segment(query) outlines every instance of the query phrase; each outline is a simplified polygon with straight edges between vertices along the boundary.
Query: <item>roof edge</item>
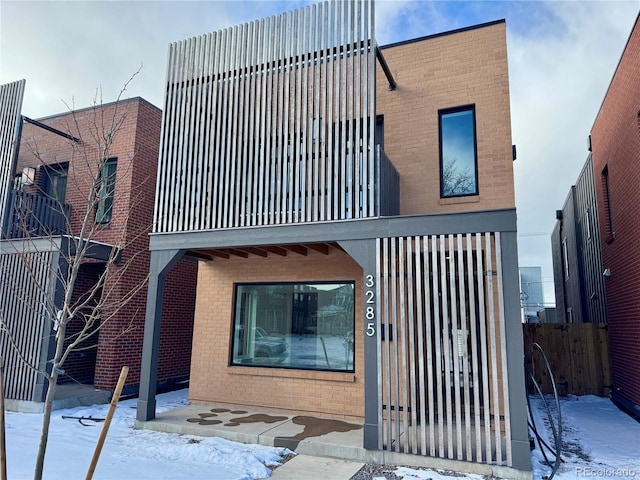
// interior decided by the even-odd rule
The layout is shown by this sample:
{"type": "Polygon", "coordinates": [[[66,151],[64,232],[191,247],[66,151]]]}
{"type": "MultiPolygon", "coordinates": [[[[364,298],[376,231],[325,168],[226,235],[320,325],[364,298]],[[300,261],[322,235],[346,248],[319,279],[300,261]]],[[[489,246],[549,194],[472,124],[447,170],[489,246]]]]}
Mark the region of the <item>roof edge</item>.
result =
{"type": "Polygon", "coordinates": [[[71,109],[67,111],[38,118],[33,120],[41,121],[63,116],[72,113],[80,113],[96,109],[104,108],[112,106],[118,104],[123,104],[137,101],[140,102],[145,103],[161,112],[161,109],[145,99],[140,96],[136,96],[128,98],[100,104],[96,104],[92,106],[75,109],[71,109]]]}
{"type": "Polygon", "coordinates": [[[500,24],[506,24],[506,19],[501,19],[465,27],[429,35],[412,39],[401,41],[377,47],[382,49],[400,46],[431,39],[465,32],[488,27],[500,24]]]}

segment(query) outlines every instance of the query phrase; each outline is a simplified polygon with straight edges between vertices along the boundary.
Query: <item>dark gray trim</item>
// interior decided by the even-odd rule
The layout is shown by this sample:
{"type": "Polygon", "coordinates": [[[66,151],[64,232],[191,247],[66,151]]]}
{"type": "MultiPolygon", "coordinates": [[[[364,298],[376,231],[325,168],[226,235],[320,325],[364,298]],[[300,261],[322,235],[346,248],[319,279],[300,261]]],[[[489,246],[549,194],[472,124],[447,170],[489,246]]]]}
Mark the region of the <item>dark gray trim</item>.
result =
{"type": "Polygon", "coordinates": [[[382,53],[379,48],[376,48],[376,57],[386,77],[389,84],[389,90],[394,91],[397,85],[395,80],[382,53]]]}
{"type": "Polygon", "coordinates": [[[502,262],[502,280],[505,320],[505,334],[507,362],[512,458],[512,467],[519,470],[531,471],[531,462],[528,436],[526,398],[524,378],[523,349],[523,338],[519,300],[519,282],[517,244],[517,232],[502,232],[500,239],[502,262]]]}
{"type": "Polygon", "coordinates": [[[428,215],[385,217],[299,224],[234,228],[176,233],[158,233],[150,235],[150,250],[197,249],[287,244],[329,242],[352,240],[361,240],[400,236],[447,234],[496,231],[505,232],[516,232],[516,209],[504,209],[478,212],[428,215]]]}
{"type": "Polygon", "coordinates": [[[43,129],[67,139],[72,141],[75,143],[81,143],[80,139],[69,134],[61,131],[50,126],[37,121],[23,115],[22,117],[23,121],[43,129]]]}
{"type": "MultiPolygon", "coordinates": [[[[364,369],[364,404],[365,416],[363,436],[363,445],[366,450],[378,450],[378,414],[380,406],[378,404],[378,365],[377,342],[376,336],[369,336],[365,334],[363,343],[364,369]]],[[[363,285],[367,274],[376,277],[376,240],[368,240],[340,241],[340,246],[363,268],[363,285]]],[[[363,293],[361,300],[366,309],[365,298],[363,293]]],[[[366,320],[363,320],[365,331],[366,329],[366,320]]]]}
{"type": "Polygon", "coordinates": [[[492,26],[497,25],[502,23],[506,23],[506,19],[501,19],[479,24],[470,26],[448,31],[403,41],[381,46],[378,48],[384,49],[413,43],[431,39],[455,34],[478,29],[492,26]]]}
{"type": "Polygon", "coordinates": [[[155,418],[157,375],[160,341],[161,322],[164,285],[167,273],[180,259],[184,255],[184,251],[177,250],[151,251],[150,264],[150,274],[148,284],[147,300],[140,379],[139,396],[137,404],[137,419],[141,421],[147,421],[155,418]]]}

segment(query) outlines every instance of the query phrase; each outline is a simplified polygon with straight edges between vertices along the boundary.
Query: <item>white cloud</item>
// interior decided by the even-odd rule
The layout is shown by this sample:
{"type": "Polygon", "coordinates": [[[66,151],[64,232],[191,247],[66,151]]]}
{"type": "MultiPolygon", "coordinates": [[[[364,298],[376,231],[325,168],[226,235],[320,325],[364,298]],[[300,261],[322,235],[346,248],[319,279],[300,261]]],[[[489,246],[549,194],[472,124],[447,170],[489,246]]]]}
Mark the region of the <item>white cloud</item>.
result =
{"type": "MultiPolygon", "coordinates": [[[[524,36],[517,31],[509,30],[508,47],[509,51],[513,138],[518,148],[518,159],[514,164],[519,227],[522,234],[545,233],[546,236],[521,236],[519,244],[520,265],[543,265],[544,276],[551,276],[550,234],[555,222],[555,210],[562,208],[570,187],[575,182],[587,156],[587,139],[592,125],[629,34],[638,11],[638,2],[550,2],[545,5],[553,17],[554,29],[537,29],[524,36]]],[[[552,294],[552,285],[545,284],[545,294],[548,299],[552,294]]]]}

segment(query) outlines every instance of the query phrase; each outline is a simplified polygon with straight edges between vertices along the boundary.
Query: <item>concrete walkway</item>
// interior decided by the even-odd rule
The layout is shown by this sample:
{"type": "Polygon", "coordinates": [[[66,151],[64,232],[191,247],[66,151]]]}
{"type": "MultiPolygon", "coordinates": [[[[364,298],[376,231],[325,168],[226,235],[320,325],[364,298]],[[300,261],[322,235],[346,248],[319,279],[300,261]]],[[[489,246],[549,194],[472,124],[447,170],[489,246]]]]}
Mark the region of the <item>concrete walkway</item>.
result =
{"type": "Polygon", "coordinates": [[[306,455],[298,455],[283,465],[275,469],[270,478],[276,480],[325,480],[329,479],[334,480],[348,480],[363,467],[363,463],[349,461],[332,458],[317,457],[306,455]]]}

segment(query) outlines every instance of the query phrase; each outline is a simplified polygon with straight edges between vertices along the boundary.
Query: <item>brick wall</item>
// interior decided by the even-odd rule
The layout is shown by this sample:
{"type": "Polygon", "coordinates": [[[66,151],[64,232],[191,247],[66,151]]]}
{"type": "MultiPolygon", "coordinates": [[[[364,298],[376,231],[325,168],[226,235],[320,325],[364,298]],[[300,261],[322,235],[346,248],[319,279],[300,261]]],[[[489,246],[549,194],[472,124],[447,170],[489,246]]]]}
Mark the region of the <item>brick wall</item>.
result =
{"type": "Polygon", "coordinates": [[[397,90],[390,91],[382,70],[378,64],[376,113],[384,116],[384,140],[386,153],[399,172],[400,178],[401,214],[425,214],[485,210],[515,207],[510,119],[510,107],[505,23],[488,26],[383,48],[382,52],[397,83],[397,90]],[[475,103],[479,196],[440,199],[438,110],[475,103]]]}
{"type": "MultiPolygon", "coordinates": [[[[79,235],[82,219],[86,211],[86,198],[98,175],[97,166],[101,155],[118,159],[112,221],[91,239],[111,244],[125,244],[121,261],[112,267],[115,275],[104,287],[110,294],[109,303],[117,302],[146,280],[149,269],[148,234],[152,224],[161,118],[161,111],[140,97],[97,108],[90,108],[38,120],[82,140],[81,145],[30,124],[24,124],[18,167],[19,172],[25,166],[37,167],[35,186],[26,188],[35,194],[42,184],[43,166],[65,162],[69,163],[66,202],[72,205],[71,223],[72,234],[79,235]],[[107,153],[98,149],[98,138],[104,143],[104,137],[113,131],[112,143],[107,153]]],[[[95,361],[96,366],[94,384],[97,388],[114,389],[123,364],[130,367],[126,385],[130,387],[139,384],[140,366],[146,304],[146,285],[122,308],[114,313],[113,309],[105,309],[104,315],[110,315],[110,319],[100,331],[95,361]]],[[[170,304],[163,316],[164,327],[160,363],[159,381],[188,378],[197,266],[195,261],[183,260],[173,271],[168,282],[165,302],[170,304]]]]}
{"type": "Polygon", "coordinates": [[[163,382],[171,380],[185,380],[189,378],[194,321],[194,310],[196,302],[196,287],[198,263],[195,259],[183,258],[178,263],[169,273],[166,280],[162,312],[162,323],[160,339],[158,374],[158,381],[163,382]]]}
{"type": "Polygon", "coordinates": [[[289,252],[287,258],[274,255],[264,258],[218,260],[200,263],[191,369],[190,400],[196,402],[211,402],[267,408],[290,409],[300,412],[311,412],[339,417],[363,417],[364,368],[363,363],[363,315],[361,302],[356,300],[356,313],[355,373],[320,372],[284,369],[229,366],[234,282],[323,281],[332,280],[355,281],[355,299],[362,299],[362,269],[344,252],[332,247],[328,256],[313,252],[305,257],[289,252]]]}
{"type": "Polygon", "coordinates": [[[592,147],[604,268],[610,268],[611,276],[605,279],[613,392],[640,406],[640,350],[637,345],[640,334],[640,223],[638,208],[640,204],[640,115],[640,62],[640,26],[637,19],[634,28],[591,131],[592,147]],[[610,233],[603,175],[604,166],[608,168],[609,186],[609,206],[613,228],[610,233]]]}

